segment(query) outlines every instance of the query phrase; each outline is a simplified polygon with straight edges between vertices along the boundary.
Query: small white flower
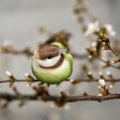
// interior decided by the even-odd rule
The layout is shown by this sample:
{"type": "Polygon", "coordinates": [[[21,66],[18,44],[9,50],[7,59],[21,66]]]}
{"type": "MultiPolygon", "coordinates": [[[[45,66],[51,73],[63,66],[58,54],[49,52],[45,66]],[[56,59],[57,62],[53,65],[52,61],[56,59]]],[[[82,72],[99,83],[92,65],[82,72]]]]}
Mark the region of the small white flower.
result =
{"type": "Polygon", "coordinates": [[[104,79],[100,79],[99,82],[100,85],[103,86],[105,85],[105,83],[104,79]]]}
{"type": "Polygon", "coordinates": [[[31,75],[29,73],[25,73],[25,76],[28,77],[31,75]]]}
{"type": "Polygon", "coordinates": [[[99,21],[97,20],[93,23],[89,23],[86,31],[84,34],[86,36],[88,36],[94,33],[99,31],[100,30],[99,25],[99,21]]]}
{"type": "Polygon", "coordinates": [[[32,88],[37,86],[37,84],[35,83],[31,83],[31,86],[32,88]]]}
{"type": "Polygon", "coordinates": [[[102,76],[103,75],[102,72],[99,72],[99,75],[102,76]]]}
{"type": "Polygon", "coordinates": [[[109,24],[105,24],[104,27],[107,31],[109,35],[114,36],[116,35],[116,33],[113,29],[113,26],[109,24]]]}
{"type": "Polygon", "coordinates": [[[101,85],[98,85],[98,89],[102,88],[101,87],[101,85]]]}
{"type": "Polygon", "coordinates": [[[88,75],[92,75],[92,74],[89,70],[88,75]]]}
{"type": "Polygon", "coordinates": [[[26,44],[26,48],[28,48],[28,50],[31,46],[32,44],[29,40],[26,44]]]}
{"type": "Polygon", "coordinates": [[[56,106],[54,102],[53,101],[50,105],[51,108],[55,108],[56,106]]]}
{"type": "Polygon", "coordinates": [[[102,93],[99,93],[98,96],[103,96],[102,93]]]}
{"type": "Polygon", "coordinates": [[[6,71],[6,73],[8,76],[12,76],[12,74],[8,71],[6,71]]]}
{"type": "Polygon", "coordinates": [[[67,103],[64,107],[65,110],[70,110],[70,107],[67,103]]]}
{"type": "Polygon", "coordinates": [[[110,71],[107,71],[106,73],[108,76],[111,75],[110,71]]]}
{"type": "Polygon", "coordinates": [[[91,47],[96,47],[97,45],[97,41],[92,41],[90,44],[91,47]]]}
{"type": "Polygon", "coordinates": [[[74,79],[70,79],[70,82],[74,82],[74,79]]]}
{"type": "Polygon", "coordinates": [[[6,39],[5,41],[4,39],[3,46],[7,48],[8,47],[12,47],[13,45],[12,41],[10,41],[6,39]]]}
{"type": "Polygon", "coordinates": [[[113,88],[113,85],[109,84],[111,85],[108,87],[113,88]]]}

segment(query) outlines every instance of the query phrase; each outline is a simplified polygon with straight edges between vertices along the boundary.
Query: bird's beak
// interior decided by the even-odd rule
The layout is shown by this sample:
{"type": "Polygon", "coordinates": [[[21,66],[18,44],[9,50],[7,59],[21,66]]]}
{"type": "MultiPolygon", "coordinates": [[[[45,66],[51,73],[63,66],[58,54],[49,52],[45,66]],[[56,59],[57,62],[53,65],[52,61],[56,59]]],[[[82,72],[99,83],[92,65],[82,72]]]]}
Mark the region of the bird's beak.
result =
{"type": "Polygon", "coordinates": [[[67,49],[63,49],[59,48],[59,54],[61,54],[66,51],[67,51],[67,49]]]}

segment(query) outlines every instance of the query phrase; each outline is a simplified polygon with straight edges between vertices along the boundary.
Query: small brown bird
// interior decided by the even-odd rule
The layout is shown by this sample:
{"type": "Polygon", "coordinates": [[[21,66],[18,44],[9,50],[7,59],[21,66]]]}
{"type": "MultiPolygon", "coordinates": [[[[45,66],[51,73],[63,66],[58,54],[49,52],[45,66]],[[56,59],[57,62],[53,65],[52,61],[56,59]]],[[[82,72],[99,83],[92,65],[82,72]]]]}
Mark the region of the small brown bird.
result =
{"type": "Polygon", "coordinates": [[[31,67],[32,65],[32,71],[36,78],[42,82],[44,83],[53,84],[58,84],[63,81],[65,80],[71,75],[73,67],[72,68],[73,64],[72,57],[70,54],[68,54],[66,49],[62,49],[65,48],[62,44],[58,42],[55,42],[51,44],[46,44],[37,46],[34,52],[34,54],[32,58],[32,62],[31,67]]]}

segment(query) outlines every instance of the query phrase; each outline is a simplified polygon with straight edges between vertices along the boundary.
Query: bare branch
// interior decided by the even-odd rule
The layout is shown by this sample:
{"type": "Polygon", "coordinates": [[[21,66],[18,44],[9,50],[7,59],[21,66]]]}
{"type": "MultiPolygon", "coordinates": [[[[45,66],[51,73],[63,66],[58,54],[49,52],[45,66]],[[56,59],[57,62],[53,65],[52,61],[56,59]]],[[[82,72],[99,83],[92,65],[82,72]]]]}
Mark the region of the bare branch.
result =
{"type": "Polygon", "coordinates": [[[116,66],[110,63],[110,61],[107,61],[103,59],[100,57],[97,58],[102,62],[106,64],[106,67],[110,67],[120,70],[120,66],[116,66]]]}
{"type": "Polygon", "coordinates": [[[23,54],[28,56],[32,56],[33,55],[33,51],[32,53],[29,49],[25,48],[20,50],[11,49],[13,50],[2,50],[5,48],[2,49],[1,47],[1,52],[0,53],[7,54],[21,55],[23,54]]]}
{"type": "MultiPolygon", "coordinates": [[[[95,96],[91,95],[81,96],[67,96],[65,103],[66,102],[70,102],[85,101],[96,101],[100,102],[109,100],[120,99],[120,94],[108,94],[110,95],[102,96],[95,96]]],[[[34,96],[32,95],[16,95],[10,94],[0,93],[0,98],[3,99],[7,100],[8,101],[21,100],[21,98],[24,99],[26,99],[30,101],[37,101],[38,99],[38,97],[40,97],[39,95],[34,96]]],[[[48,102],[52,101],[55,102],[57,102],[63,97],[59,96],[55,96],[44,94],[46,95],[41,96],[41,98],[41,100],[48,102]]]]}
{"type": "MultiPolygon", "coordinates": [[[[81,82],[79,83],[84,82],[98,82],[99,79],[68,79],[64,81],[70,82],[69,81],[73,83],[76,82],[77,83],[81,82]]],[[[16,79],[14,80],[10,80],[12,81],[6,80],[4,80],[0,81],[0,85],[2,83],[17,82],[31,82],[31,79],[30,81],[28,80],[20,79],[16,79]]],[[[112,82],[112,81],[116,82],[120,82],[120,79],[105,79],[107,83],[108,82],[112,82]]],[[[40,82],[40,81],[36,79],[32,82],[40,82]]]]}

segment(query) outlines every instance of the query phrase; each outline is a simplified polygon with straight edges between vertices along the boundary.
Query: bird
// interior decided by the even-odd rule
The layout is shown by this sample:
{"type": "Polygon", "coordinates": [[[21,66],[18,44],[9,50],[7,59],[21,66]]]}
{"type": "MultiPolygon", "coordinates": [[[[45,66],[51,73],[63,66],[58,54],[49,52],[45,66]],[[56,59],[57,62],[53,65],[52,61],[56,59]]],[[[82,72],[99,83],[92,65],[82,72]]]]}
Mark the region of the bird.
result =
{"type": "Polygon", "coordinates": [[[37,79],[38,80],[42,82],[40,83],[55,84],[59,84],[64,81],[72,74],[73,68],[73,61],[72,56],[67,50],[63,44],[59,42],[53,42],[49,44],[45,44],[39,45],[37,46],[34,51],[34,56],[33,54],[31,65],[32,71],[34,75],[37,79]]]}

